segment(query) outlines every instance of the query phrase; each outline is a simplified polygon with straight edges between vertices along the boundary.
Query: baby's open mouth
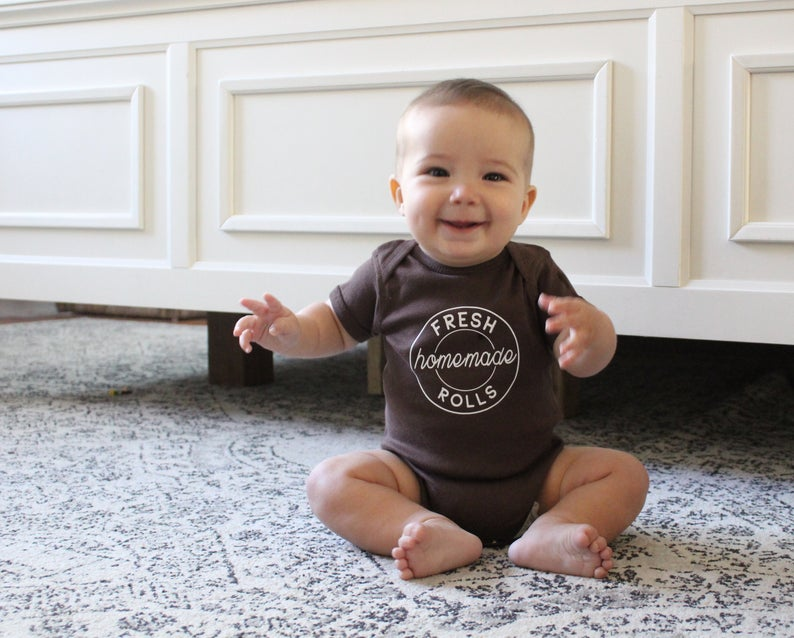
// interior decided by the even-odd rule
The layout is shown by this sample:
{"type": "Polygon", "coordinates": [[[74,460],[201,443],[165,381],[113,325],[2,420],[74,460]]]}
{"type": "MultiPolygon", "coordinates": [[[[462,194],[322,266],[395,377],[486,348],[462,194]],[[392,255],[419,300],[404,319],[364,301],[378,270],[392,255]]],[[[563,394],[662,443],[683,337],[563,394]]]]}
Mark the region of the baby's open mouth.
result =
{"type": "Polygon", "coordinates": [[[454,228],[463,230],[477,227],[481,225],[481,222],[467,221],[443,220],[443,223],[446,225],[454,227],[454,228]]]}

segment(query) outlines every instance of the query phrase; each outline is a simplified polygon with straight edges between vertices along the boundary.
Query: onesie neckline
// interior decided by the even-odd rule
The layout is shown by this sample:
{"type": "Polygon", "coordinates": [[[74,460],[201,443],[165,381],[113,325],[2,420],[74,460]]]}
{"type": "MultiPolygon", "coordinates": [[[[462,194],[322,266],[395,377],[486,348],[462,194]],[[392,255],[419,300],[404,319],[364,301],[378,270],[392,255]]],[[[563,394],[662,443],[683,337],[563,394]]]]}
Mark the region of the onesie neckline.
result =
{"type": "Polygon", "coordinates": [[[426,267],[432,271],[441,274],[460,276],[486,271],[503,266],[509,259],[509,253],[506,247],[496,256],[484,262],[470,266],[456,267],[443,264],[437,261],[424,252],[417,242],[410,254],[426,267]]]}

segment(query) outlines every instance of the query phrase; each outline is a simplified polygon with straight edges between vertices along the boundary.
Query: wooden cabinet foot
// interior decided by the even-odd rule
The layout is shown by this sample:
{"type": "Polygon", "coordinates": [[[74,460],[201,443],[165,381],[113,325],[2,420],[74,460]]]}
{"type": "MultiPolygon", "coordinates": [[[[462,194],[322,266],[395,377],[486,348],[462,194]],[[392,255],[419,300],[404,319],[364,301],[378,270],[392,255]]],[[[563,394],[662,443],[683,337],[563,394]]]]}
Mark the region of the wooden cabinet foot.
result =
{"type": "Polygon", "coordinates": [[[210,384],[236,387],[262,385],[272,382],[274,378],[273,356],[271,352],[256,346],[250,354],[246,354],[240,349],[236,339],[231,333],[240,314],[229,313],[209,312],[207,316],[209,379],[210,384]]]}

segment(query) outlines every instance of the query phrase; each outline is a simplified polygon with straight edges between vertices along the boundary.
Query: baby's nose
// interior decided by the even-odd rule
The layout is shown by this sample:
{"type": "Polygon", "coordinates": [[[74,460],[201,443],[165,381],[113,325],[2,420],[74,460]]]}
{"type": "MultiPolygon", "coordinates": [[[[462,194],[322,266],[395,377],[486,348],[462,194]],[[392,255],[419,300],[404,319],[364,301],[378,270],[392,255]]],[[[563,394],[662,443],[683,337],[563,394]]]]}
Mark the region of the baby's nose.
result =
{"type": "Polygon", "coordinates": [[[457,205],[468,205],[475,204],[478,200],[479,197],[476,188],[468,182],[459,182],[454,187],[450,195],[450,202],[457,205]]]}

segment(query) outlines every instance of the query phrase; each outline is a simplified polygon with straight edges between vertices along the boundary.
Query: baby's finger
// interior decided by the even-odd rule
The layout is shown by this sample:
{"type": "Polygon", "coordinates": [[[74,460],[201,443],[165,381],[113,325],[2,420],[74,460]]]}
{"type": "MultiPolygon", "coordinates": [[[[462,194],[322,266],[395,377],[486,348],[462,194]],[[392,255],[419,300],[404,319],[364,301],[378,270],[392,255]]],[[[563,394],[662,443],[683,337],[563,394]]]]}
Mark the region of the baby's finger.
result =
{"type": "Polygon", "coordinates": [[[557,340],[557,358],[560,368],[564,370],[571,365],[578,355],[577,336],[576,331],[572,330],[566,330],[560,334],[557,340]]]}
{"type": "Polygon", "coordinates": [[[550,315],[546,320],[545,327],[547,334],[556,334],[560,333],[569,326],[568,314],[562,313],[554,315],[550,315]]]}
{"type": "Polygon", "coordinates": [[[247,314],[246,316],[242,317],[237,321],[233,330],[233,335],[239,337],[247,327],[251,320],[252,316],[247,314]]]}
{"type": "Polygon", "coordinates": [[[539,307],[551,318],[565,314],[572,308],[571,303],[571,298],[567,297],[559,297],[551,295],[542,292],[538,300],[539,307]]]}
{"type": "Polygon", "coordinates": [[[246,298],[240,299],[240,304],[250,311],[255,314],[263,314],[268,311],[269,307],[270,306],[261,300],[246,298]]]}
{"type": "Polygon", "coordinates": [[[239,345],[242,350],[247,353],[250,353],[252,350],[251,342],[252,332],[250,329],[244,329],[239,335],[239,345]]]}
{"type": "Polygon", "coordinates": [[[566,370],[572,366],[575,362],[577,358],[577,354],[576,351],[571,350],[561,353],[558,358],[558,364],[561,370],[566,370]]]}
{"type": "Polygon", "coordinates": [[[264,302],[264,306],[274,315],[280,315],[284,309],[283,305],[278,298],[269,293],[265,293],[263,296],[264,302]]]}
{"type": "Polygon", "coordinates": [[[553,296],[545,293],[541,293],[538,298],[538,306],[546,312],[549,312],[550,307],[552,302],[557,298],[553,296]]]}

